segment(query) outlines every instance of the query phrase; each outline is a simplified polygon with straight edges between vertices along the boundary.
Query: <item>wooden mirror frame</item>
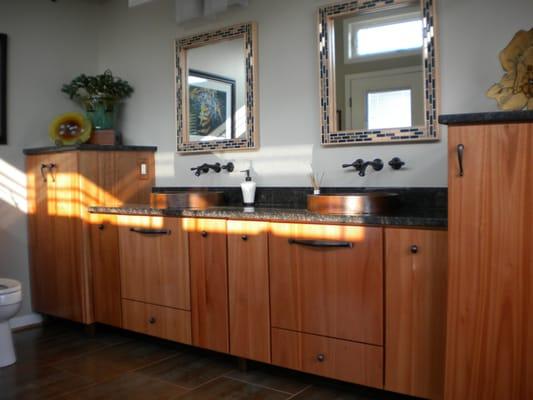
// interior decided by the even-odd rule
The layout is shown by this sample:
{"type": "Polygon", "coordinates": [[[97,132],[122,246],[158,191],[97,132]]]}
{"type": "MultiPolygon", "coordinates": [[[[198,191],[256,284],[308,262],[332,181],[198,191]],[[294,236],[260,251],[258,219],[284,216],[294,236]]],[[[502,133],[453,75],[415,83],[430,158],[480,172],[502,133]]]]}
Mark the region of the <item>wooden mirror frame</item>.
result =
{"type": "Polygon", "coordinates": [[[175,59],[176,67],[176,88],[177,152],[184,153],[215,152],[226,151],[249,150],[258,148],[258,92],[257,63],[257,25],[253,22],[236,25],[176,40],[176,55],[175,59]],[[236,39],[243,38],[244,44],[246,84],[246,134],[238,138],[205,141],[189,142],[186,128],[188,124],[188,102],[184,95],[188,93],[187,82],[187,50],[226,40],[236,39]]]}
{"type": "Polygon", "coordinates": [[[436,39],[436,26],[434,4],[434,0],[371,0],[367,1],[351,1],[332,4],[320,8],[318,14],[318,39],[321,141],[321,145],[343,145],[405,142],[422,142],[439,140],[440,136],[438,126],[437,118],[439,107],[438,90],[439,86],[436,39]],[[423,56],[425,125],[402,128],[364,130],[334,130],[336,117],[335,76],[333,61],[334,48],[330,44],[334,35],[334,30],[333,18],[349,14],[378,12],[420,3],[424,24],[423,33],[423,56]]]}

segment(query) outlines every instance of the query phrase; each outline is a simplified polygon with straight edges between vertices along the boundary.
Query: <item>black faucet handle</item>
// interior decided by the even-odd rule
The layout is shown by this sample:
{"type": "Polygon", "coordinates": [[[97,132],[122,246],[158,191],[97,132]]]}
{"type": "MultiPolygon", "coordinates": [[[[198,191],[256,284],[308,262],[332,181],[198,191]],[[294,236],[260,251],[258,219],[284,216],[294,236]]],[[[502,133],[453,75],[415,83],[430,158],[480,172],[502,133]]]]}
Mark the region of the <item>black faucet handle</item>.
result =
{"type": "Polygon", "coordinates": [[[404,164],[405,166],[405,162],[403,162],[399,157],[395,157],[391,159],[388,164],[392,169],[397,170],[401,169],[404,164]]]}
{"type": "Polygon", "coordinates": [[[372,165],[372,166],[375,171],[379,171],[382,170],[384,165],[382,160],[378,158],[377,158],[373,160],[372,165]]]}
{"type": "Polygon", "coordinates": [[[218,162],[214,164],[215,165],[209,166],[217,173],[219,173],[220,172],[222,168],[221,169],[221,164],[218,162]]]}
{"type": "Polygon", "coordinates": [[[228,162],[227,164],[222,166],[221,168],[224,170],[226,170],[231,173],[232,172],[234,171],[234,167],[235,168],[233,163],[232,162],[228,162]]]}
{"type": "Polygon", "coordinates": [[[356,170],[360,170],[364,161],[362,159],[358,159],[353,162],[349,164],[342,164],[342,168],[347,168],[352,167],[356,169],[356,170]]]}

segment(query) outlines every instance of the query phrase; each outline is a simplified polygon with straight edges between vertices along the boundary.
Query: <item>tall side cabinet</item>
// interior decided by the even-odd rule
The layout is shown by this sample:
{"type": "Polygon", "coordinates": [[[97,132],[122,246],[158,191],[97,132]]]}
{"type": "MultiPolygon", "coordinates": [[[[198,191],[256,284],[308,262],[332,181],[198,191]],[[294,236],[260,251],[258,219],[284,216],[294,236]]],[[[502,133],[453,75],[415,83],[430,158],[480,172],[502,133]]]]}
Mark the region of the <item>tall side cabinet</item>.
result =
{"type": "Polygon", "coordinates": [[[467,117],[449,125],[449,257],[447,338],[445,388],[445,400],[494,400],[499,399],[516,400],[533,399],[533,250],[533,112],[529,121],[501,120],[508,114],[510,119],[514,114],[498,113],[500,121],[487,124],[467,117]]]}
{"type": "MultiPolygon", "coordinates": [[[[100,215],[89,215],[87,207],[93,205],[119,205],[123,203],[149,202],[150,192],[154,182],[154,148],[144,148],[131,147],[100,150],[93,146],[88,150],[82,146],[74,146],[70,148],[25,149],[28,196],[28,217],[32,300],[34,310],[41,313],[89,324],[99,320],[114,325],[120,324],[119,310],[114,312],[106,307],[107,301],[94,301],[92,280],[96,278],[95,287],[100,288],[99,283],[111,284],[119,280],[108,279],[115,271],[102,268],[119,264],[107,258],[116,256],[116,252],[106,251],[105,246],[116,244],[116,227],[100,215]]],[[[114,292],[114,288],[102,287],[102,294],[114,292]]]]}

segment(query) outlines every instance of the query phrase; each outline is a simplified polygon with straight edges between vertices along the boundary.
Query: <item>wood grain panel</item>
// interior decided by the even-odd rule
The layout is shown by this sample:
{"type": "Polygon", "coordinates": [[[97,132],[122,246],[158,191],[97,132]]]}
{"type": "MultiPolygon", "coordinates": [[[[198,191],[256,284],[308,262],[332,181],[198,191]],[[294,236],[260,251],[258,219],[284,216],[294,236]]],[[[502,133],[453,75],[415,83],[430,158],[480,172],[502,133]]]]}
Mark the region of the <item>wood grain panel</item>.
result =
{"type": "Polygon", "coordinates": [[[191,300],[193,344],[200,347],[222,352],[229,352],[229,326],[228,303],[228,283],[226,229],[226,220],[206,220],[198,219],[194,221],[195,229],[189,232],[189,247],[191,274],[191,300]]]}
{"type": "Polygon", "coordinates": [[[90,243],[92,275],[94,318],[95,322],[102,323],[118,327],[122,327],[121,294],[120,268],[118,234],[118,228],[116,224],[116,217],[111,215],[90,214],[90,243]]]}
{"type": "Polygon", "coordinates": [[[284,367],[298,369],[309,373],[350,382],[379,388],[383,388],[383,349],[379,346],[369,345],[336,339],[273,328],[272,356],[273,362],[284,367]]]}
{"type": "Polygon", "coordinates": [[[152,187],[155,185],[155,165],[153,152],[116,152],[114,158],[114,166],[113,195],[123,203],[149,204],[152,187]],[[140,176],[140,163],[147,163],[148,175],[144,176],[140,176]]]}
{"type": "Polygon", "coordinates": [[[447,232],[427,230],[385,228],[386,304],[385,389],[428,399],[439,399],[443,398],[446,312],[447,244],[447,232]],[[413,253],[412,246],[416,246],[416,253],[413,253]]]}
{"type": "Polygon", "coordinates": [[[382,228],[370,228],[326,225],[284,224],[272,224],[272,232],[270,238],[270,266],[272,326],[292,330],[381,345],[383,341],[383,261],[382,228]],[[295,243],[290,243],[289,239],[312,240],[328,243],[344,241],[353,247],[310,247],[295,243]]]}
{"type": "Polygon", "coordinates": [[[124,328],[134,331],[169,340],[186,344],[191,344],[191,331],[190,312],[167,307],[157,306],[129,300],[123,300],[123,324],[124,328]]]}
{"type": "Polygon", "coordinates": [[[269,295],[268,248],[267,222],[227,221],[228,235],[228,269],[230,332],[230,353],[242,357],[264,362],[270,362],[270,318],[269,295]]]}
{"type": "Polygon", "coordinates": [[[530,314],[533,309],[533,252],[532,247],[533,207],[533,123],[515,123],[509,124],[450,126],[449,131],[449,251],[448,310],[445,393],[445,399],[521,400],[533,398],[533,319],[530,314]],[[456,149],[458,144],[464,144],[464,176],[459,176],[456,149]]]}
{"type": "Polygon", "coordinates": [[[167,306],[190,311],[190,281],[187,233],[182,229],[182,220],[178,218],[137,217],[133,225],[129,216],[118,216],[122,298],[141,301],[157,305],[167,306]],[[145,234],[134,232],[132,229],[164,230],[169,234],[145,234]]]}

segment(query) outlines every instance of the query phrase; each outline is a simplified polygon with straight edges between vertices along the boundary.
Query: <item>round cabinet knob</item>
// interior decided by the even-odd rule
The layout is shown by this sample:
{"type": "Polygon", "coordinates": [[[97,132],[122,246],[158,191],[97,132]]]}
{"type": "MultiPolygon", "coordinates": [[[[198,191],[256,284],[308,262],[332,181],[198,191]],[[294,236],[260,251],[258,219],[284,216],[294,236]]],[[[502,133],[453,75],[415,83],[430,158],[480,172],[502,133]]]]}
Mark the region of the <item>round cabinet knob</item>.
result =
{"type": "Polygon", "coordinates": [[[202,231],[201,234],[202,237],[207,237],[208,236],[208,232],[204,231],[202,231]]]}
{"type": "Polygon", "coordinates": [[[104,230],[105,226],[104,224],[99,224],[98,227],[99,230],[104,230]]]}
{"type": "Polygon", "coordinates": [[[155,317],[151,317],[148,322],[151,324],[155,324],[156,323],[156,319],[155,317]]]}
{"type": "Polygon", "coordinates": [[[325,355],[321,353],[320,353],[316,356],[316,360],[319,362],[321,362],[325,361],[325,355]]]}
{"type": "Polygon", "coordinates": [[[412,254],[416,254],[418,251],[418,247],[417,245],[413,245],[410,247],[410,251],[412,254]]]}
{"type": "Polygon", "coordinates": [[[247,241],[248,240],[248,236],[246,235],[242,235],[241,238],[243,241],[247,241]]]}

